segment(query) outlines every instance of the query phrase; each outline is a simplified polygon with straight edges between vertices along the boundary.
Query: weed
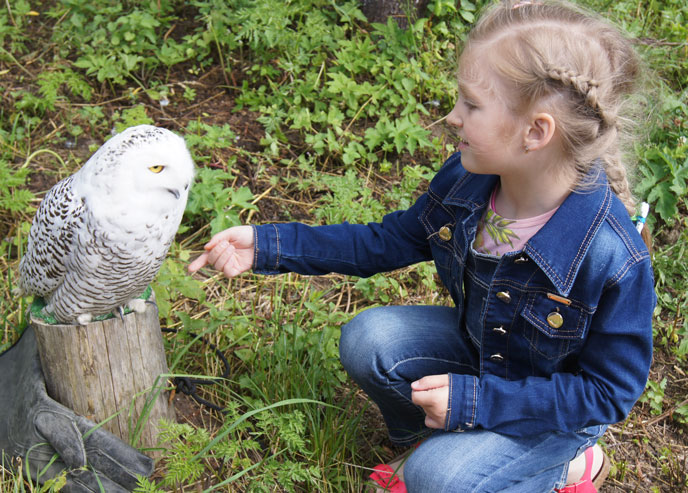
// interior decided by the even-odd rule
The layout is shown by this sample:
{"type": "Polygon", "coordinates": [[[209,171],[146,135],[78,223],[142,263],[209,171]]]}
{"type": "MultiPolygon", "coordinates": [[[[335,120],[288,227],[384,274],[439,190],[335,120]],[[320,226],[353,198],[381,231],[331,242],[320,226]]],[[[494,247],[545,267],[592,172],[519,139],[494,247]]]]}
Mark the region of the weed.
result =
{"type": "Polygon", "coordinates": [[[639,400],[640,403],[645,403],[649,404],[652,414],[658,415],[662,413],[664,399],[665,397],[665,390],[667,383],[666,377],[659,382],[648,380],[646,388],[644,393],[639,400]]]}

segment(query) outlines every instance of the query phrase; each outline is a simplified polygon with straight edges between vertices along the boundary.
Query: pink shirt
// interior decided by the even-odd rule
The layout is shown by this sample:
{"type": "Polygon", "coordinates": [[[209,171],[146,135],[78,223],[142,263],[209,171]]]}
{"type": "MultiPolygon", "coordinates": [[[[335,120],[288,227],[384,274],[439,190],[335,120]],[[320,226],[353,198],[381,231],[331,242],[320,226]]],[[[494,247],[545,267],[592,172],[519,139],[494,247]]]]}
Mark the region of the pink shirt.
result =
{"type": "Polygon", "coordinates": [[[558,207],[541,215],[529,218],[516,220],[502,217],[495,211],[495,199],[497,188],[491,193],[490,204],[479,224],[474,244],[474,249],[479,252],[496,256],[500,256],[508,252],[521,250],[525,244],[552,216],[557,211],[558,207]]]}

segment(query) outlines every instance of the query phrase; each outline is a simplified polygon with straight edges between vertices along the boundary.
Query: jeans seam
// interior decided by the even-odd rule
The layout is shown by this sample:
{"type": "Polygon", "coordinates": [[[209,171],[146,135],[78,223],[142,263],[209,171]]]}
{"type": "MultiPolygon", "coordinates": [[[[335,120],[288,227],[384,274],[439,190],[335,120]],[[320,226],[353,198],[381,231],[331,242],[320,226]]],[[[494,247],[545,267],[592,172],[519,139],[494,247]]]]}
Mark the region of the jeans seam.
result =
{"type": "Polygon", "coordinates": [[[386,376],[391,372],[398,366],[403,363],[416,360],[428,360],[437,361],[454,364],[459,366],[466,367],[470,368],[472,371],[477,372],[477,369],[473,368],[470,364],[460,363],[454,361],[449,359],[432,357],[422,356],[418,356],[414,357],[408,358],[396,362],[393,366],[383,372],[386,376]]]}

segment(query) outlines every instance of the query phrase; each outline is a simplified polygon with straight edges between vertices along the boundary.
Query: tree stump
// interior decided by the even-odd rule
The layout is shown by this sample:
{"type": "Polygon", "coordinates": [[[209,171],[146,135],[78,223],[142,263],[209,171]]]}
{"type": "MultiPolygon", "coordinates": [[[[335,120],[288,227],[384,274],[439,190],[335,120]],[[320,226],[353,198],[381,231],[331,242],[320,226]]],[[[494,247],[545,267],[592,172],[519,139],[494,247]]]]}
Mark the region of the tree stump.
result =
{"type": "Polygon", "coordinates": [[[103,427],[124,441],[144,450],[151,456],[159,457],[155,449],[159,430],[158,422],[162,418],[175,421],[175,413],[166,390],[168,369],[156,305],[150,302],[143,313],[132,312],[124,316],[93,322],[83,326],[49,324],[32,314],[31,323],[34,327],[48,394],[55,400],[96,423],[104,422],[103,427]]]}

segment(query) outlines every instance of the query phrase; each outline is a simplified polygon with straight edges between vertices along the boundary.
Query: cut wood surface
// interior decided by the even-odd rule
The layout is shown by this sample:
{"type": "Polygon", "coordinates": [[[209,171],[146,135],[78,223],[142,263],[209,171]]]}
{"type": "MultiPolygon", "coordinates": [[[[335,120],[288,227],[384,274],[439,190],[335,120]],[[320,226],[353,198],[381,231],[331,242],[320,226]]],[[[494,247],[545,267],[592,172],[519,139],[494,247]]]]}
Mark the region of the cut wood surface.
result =
{"type": "MultiPolygon", "coordinates": [[[[158,423],[161,418],[175,421],[174,407],[169,401],[169,393],[163,389],[169,384],[164,376],[169,372],[166,360],[156,305],[149,303],[144,313],[133,312],[123,316],[90,323],[84,326],[47,324],[36,317],[30,318],[36,333],[41,361],[49,395],[67,407],[97,423],[106,421],[103,427],[126,442],[143,449],[155,448],[159,428],[158,423]]],[[[157,456],[154,450],[148,450],[148,455],[157,456]]]]}

